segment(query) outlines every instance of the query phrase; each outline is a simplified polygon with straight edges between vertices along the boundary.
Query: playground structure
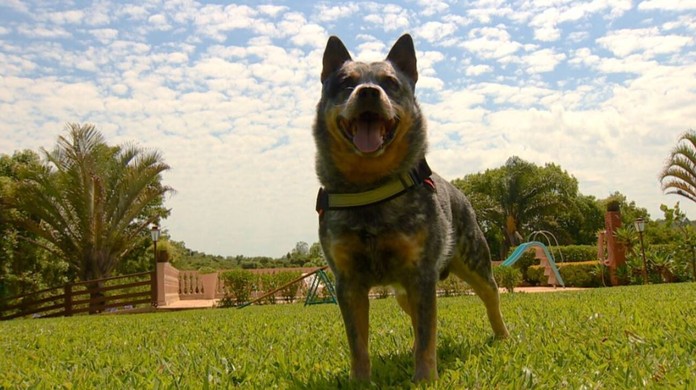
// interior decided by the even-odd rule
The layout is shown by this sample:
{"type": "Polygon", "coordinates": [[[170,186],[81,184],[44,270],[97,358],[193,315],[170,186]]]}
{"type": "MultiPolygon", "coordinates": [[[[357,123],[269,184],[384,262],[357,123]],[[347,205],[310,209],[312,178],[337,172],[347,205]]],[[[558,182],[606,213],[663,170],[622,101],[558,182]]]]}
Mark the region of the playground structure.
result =
{"type": "Polygon", "coordinates": [[[311,285],[308,291],[305,301],[305,306],[309,305],[325,303],[337,303],[335,291],[333,284],[325,272],[328,266],[323,266],[301,276],[281,286],[239,306],[240,309],[249,306],[266,298],[291,285],[302,282],[306,279],[313,276],[315,277],[311,280],[311,285]],[[319,297],[319,288],[322,286],[326,293],[324,297],[319,297]]]}
{"type": "MultiPolygon", "coordinates": [[[[523,254],[527,252],[530,248],[535,248],[535,258],[540,261],[540,265],[544,267],[544,275],[548,277],[547,282],[549,285],[566,287],[560,274],[553,256],[548,247],[551,243],[550,237],[552,237],[558,247],[558,243],[556,239],[550,232],[544,231],[535,231],[528,238],[528,242],[520,244],[507,259],[500,264],[500,266],[511,266],[521,258],[523,254]],[[536,240],[538,234],[546,238],[548,246],[541,242],[536,240]]],[[[559,251],[561,257],[561,261],[563,261],[562,255],[559,251]]]]}

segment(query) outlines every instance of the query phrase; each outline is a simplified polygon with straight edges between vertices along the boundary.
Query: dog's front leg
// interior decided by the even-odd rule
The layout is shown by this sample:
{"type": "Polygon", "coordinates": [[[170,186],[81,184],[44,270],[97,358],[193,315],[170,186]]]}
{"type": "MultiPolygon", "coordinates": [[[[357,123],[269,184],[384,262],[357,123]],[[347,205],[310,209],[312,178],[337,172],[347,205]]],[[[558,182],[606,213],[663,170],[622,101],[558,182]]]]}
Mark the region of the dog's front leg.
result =
{"type": "Polygon", "coordinates": [[[369,382],[371,371],[368,349],[369,325],[369,288],[350,281],[338,280],[336,285],[337,293],[337,298],[344,322],[351,354],[351,379],[353,380],[369,382]]]}
{"type": "Polygon", "coordinates": [[[415,367],[414,382],[438,380],[437,365],[436,340],[437,338],[436,291],[437,276],[430,277],[423,274],[416,284],[412,285],[408,290],[408,298],[411,309],[411,315],[415,338],[414,347],[415,367]]]}

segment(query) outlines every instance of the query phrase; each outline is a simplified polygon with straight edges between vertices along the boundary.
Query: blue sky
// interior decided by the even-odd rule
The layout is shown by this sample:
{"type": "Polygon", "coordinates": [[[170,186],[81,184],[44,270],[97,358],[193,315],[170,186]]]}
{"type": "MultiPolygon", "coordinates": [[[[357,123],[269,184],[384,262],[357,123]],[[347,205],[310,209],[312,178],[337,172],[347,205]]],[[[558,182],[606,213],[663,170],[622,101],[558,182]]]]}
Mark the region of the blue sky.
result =
{"type": "MultiPolygon", "coordinates": [[[[659,218],[659,204],[673,205],[678,199],[661,193],[657,176],[680,133],[696,126],[696,0],[497,1],[301,2],[295,1],[226,3],[187,1],[67,1],[59,2],[3,0],[0,11],[0,154],[22,149],[52,148],[67,122],[94,122],[112,144],[134,141],[143,147],[159,149],[172,168],[163,179],[178,192],[166,201],[173,214],[163,224],[173,238],[196,250],[223,255],[283,255],[299,241],[316,242],[317,217],[313,209],[318,184],[314,172],[314,145],[310,131],[320,91],[321,56],[328,36],[339,35],[355,59],[382,60],[399,35],[409,31],[415,39],[420,77],[416,91],[429,124],[429,164],[443,176],[452,179],[502,165],[512,154],[538,164],[555,162],[578,179],[581,193],[603,198],[618,190],[659,218]]],[[[696,207],[686,206],[690,219],[696,219],[696,207]]]]}

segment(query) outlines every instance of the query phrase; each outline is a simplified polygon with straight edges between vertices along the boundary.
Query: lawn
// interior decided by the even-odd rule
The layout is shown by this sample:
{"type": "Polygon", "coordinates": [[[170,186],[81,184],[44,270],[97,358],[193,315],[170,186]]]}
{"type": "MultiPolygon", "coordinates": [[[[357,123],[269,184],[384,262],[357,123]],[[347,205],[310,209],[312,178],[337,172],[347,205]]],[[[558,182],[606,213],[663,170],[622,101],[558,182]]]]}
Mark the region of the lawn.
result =
{"type": "MultiPolygon", "coordinates": [[[[239,386],[246,388],[348,388],[349,360],[343,327],[337,305],[283,305],[131,315],[82,316],[69,318],[6,321],[0,324],[0,388],[219,388],[239,386]]],[[[536,294],[503,294],[501,304],[512,338],[502,342],[491,342],[491,332],[481,302],[474,297],[441,298],[438,303],[439,330],[438,345],[440,379],[432,388],[682,388],[696,388],[696,283],[638,286],[536,294]]],[[[413,366],[409,351],[413,339],[409,321],[393,299],[372,301],[370,347],[373,369],[373,382],[376,388],[401,388],[410,386],[413,366]]]]}

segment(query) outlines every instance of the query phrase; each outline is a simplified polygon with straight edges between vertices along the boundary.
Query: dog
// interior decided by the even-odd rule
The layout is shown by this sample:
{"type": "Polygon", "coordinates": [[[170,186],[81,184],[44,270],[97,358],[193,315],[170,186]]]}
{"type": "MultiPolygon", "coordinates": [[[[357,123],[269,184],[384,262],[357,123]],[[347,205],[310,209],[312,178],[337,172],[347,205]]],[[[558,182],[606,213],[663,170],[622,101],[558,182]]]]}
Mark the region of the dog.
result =
{"type": "Polygon", "coordinates": [[[340,39],[334,36],[329,38],[323,56],[323,68],[321,74],[322,92],[313,129],[316,146],[316,172],[322,187],[317,198],[320,242],[328,263],[335,276],[337,298],[344,323],[351,355],[351,380],[370,381],[371,369],[368,352],[369,292],[372,286],[389,285],[394,287],[398,304],[410,316],[415,336],[413,351],[415,362],[414,382],[438,379],[436,351],[436,284],[451,272],[468,283],[484,303],[496,338],[506,338],[508,334],[499,306],[498,288],[492,275],[489,249],[469,201],[458,189],[430,170],[425,159],[427,146],[426,123],[414,93],[418,75],[415,50],[411,35],[405,34],[396,41],[384,61],[369,63],[354,61],[340,39]]]}

